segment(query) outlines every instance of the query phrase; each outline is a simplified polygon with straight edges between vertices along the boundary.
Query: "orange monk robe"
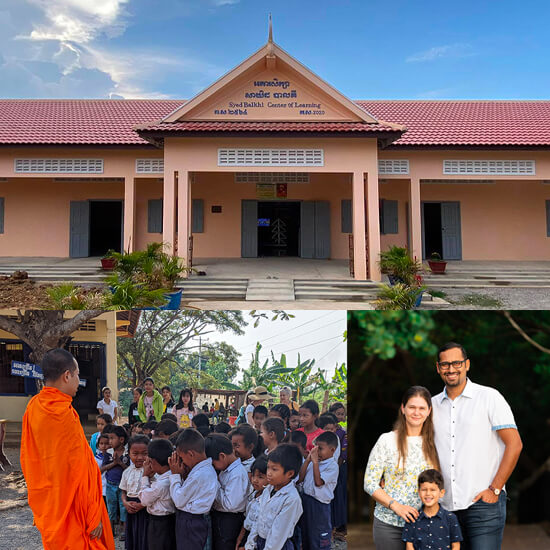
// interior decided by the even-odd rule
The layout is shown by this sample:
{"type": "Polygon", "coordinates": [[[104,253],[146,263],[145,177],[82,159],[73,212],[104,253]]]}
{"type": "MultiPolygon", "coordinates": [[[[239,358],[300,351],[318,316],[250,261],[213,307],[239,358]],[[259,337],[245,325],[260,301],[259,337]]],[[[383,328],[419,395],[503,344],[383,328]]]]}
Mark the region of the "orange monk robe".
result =
{"type": "Polygon", "coordinates": [[[35,523],[41,534],[44,550],[114,550],[115,546],[106,508],[102,496],[101,474],[76,412],[71,403],[73,398],[53,387],[44,387],[41,392],[30,400],[23,418],[21,448],[21,464],[28,488],[28,501],[34,515],[35,523]],[[98,539],[91,540],[89,535],[102,521],[103,535],[98,539]]]}

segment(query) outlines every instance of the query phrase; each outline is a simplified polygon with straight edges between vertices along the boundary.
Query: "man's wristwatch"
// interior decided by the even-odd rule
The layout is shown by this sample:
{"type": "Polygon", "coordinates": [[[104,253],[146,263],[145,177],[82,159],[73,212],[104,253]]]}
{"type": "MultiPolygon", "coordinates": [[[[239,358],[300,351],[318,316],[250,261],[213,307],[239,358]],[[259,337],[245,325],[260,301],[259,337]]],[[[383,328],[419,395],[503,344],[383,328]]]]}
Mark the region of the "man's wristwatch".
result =
{"type": "Polygon", "coordinates": [[[490,484],[489,489],[496,495],[494,496],[499,496],[501,491],[501,490],[496,488],[491,485],[490,484]]]}

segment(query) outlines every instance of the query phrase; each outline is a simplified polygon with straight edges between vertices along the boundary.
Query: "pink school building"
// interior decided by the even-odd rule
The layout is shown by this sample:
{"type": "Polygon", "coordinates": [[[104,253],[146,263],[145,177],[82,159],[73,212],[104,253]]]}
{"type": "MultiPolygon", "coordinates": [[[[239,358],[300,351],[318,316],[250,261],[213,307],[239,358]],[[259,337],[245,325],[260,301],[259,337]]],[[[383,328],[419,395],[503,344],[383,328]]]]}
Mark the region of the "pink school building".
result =
{"type": "Polygon", "coordinates": [[[407,247],[419,259],[438,251],[447,260],[547,260],[550,255],[550,101],[351,101],[271,41],[192,100],[0,100],[0,256],[84,257],[101,255],[108,249],[142,249],[148,242],[163,241],[184,260],[292,256],[323,261],[352,259],[355,279],[379,279],[378,252],[394,244],[407,247]]]}

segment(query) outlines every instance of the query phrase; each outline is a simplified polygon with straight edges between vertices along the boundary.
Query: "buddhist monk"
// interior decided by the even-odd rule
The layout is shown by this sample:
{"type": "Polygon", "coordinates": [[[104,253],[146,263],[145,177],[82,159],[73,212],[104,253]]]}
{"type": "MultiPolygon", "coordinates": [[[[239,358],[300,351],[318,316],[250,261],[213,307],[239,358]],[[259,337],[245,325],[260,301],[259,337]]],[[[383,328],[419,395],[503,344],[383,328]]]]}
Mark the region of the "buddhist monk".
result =
{"type": "Polygon", "coordinates": [[[101,475],[76,412],[71,403],[79,388],[79,367],[74,357],[65,349],[55,349],[46,353],[41,363],[44,380],[44,388],[30,400],[23,418],[21,449],[21,463],[28,489],[28,501],[34,515],[34,521],[41,534],[44,550],[114,550],[115,546],[106,508],[102,496],[101,475]]]}

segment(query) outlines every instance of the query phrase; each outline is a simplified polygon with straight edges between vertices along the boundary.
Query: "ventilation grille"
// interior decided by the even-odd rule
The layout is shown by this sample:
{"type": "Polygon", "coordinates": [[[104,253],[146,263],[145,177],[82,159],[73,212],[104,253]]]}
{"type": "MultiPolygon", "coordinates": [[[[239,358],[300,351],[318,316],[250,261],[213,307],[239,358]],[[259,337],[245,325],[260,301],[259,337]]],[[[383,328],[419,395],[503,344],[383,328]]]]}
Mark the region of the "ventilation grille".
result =
{"type": "Polygon", "coordinates": [[[420,179],[420,184],[494,184],[495,182],[494,180],[478,179],[473,179],[475,180],[469,179],[420,179]]]}
{"type": "Polygon", "coordinates": [[[379,174],[409,174],[409,160],[389,159],[379,159],[378,164],[378,168],[379,174]]]}
{"type": "Polygon", "coordinates": [[[151,159],[136,159],[136,173],[145,173],[149,174],[150,173],[158,174],[164,172],[164,159],[158,158],[151,159]]]}
{"type": "Polygon", "coordinates": [[[39,159],[15,159],[14,171],[17,173],[75,173],[79,174],[86,173],[100,174],[103,173],[103,159],[39,159]]]}
{"type": "Polygon", "coordinates": [[[444,160],[443,173],[451,175],[467,174],[470,175],[481,175],[485,174],[498,175],[535,175],[535,160],[444,160]]]}
{"type": "Polygon", "coordinates": [[[93,177],[56,177],[51,179],[55,182],[97,182],[118,183],[123,183],[125,178],[115,178],[93,177]]]}
{"type": "Polygon", "coordinates": [[[81,325],[78,329],[79,331],[86,332],[95,332],[96,330],[96,321],[92,320],[90,320],[81,325]]]}
{"type": "Polygon", "coordinates": [[[239,183],[309,183],[309,173],[297,172],[235,172],[235,182],[239,183]]]}
{"type": "Polygon", "coordinates": [[[322,149],[218,149],[218,166],[324,166],[324,153],[322,149]]]}

